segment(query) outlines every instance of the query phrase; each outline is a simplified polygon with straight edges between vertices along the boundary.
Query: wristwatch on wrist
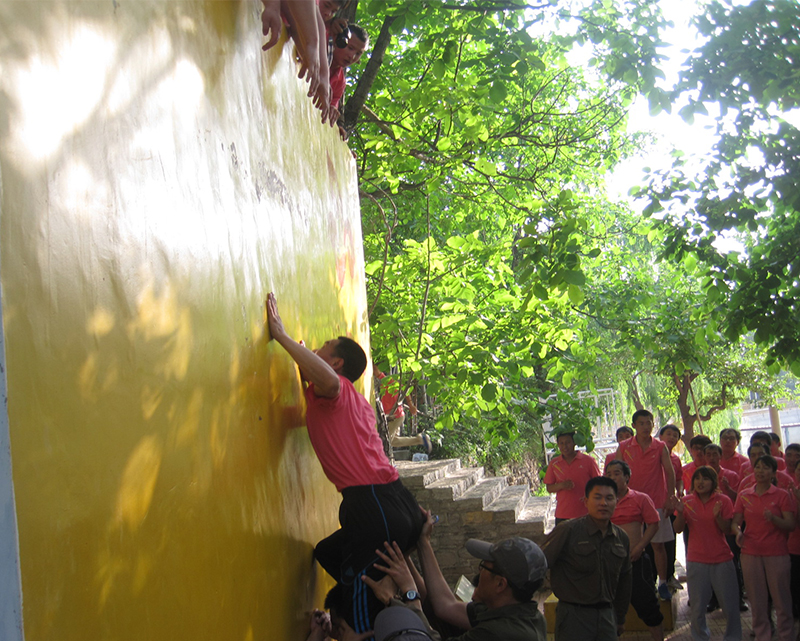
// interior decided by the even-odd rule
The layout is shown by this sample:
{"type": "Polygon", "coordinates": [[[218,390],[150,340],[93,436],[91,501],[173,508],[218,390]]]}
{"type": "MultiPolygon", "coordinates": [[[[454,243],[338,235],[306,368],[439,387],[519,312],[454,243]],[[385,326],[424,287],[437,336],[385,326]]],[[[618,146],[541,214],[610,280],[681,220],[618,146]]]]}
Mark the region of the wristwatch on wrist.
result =
{"type": "Polygon", "coordinates": [[[408,603],[415,600],[418,600],[420,597],[418,592],[414,590],[409,590],[402,595],[401,594],[401,599],[404,603],[408,603]]]}

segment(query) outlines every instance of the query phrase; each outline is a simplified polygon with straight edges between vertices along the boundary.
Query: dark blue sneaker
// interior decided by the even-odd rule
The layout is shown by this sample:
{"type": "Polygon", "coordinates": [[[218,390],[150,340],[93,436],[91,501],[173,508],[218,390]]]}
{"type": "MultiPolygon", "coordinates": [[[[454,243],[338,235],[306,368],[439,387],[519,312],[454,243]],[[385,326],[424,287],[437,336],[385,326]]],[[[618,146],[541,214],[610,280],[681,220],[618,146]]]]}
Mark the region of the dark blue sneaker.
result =
{"type": "Polygon", "coordinates": [[[430,454],[432,450],[432,443],[428,435],[423,431],[421,435],[423,442],[423,447],[426,453],[430,454]]]}
{"type": "Polygon", "coordinates": [[[668,601],[672,599],[672,594],[669,588],[666,583],[661,583],[658,587],[658,595],[661,600],[668,601]]]}

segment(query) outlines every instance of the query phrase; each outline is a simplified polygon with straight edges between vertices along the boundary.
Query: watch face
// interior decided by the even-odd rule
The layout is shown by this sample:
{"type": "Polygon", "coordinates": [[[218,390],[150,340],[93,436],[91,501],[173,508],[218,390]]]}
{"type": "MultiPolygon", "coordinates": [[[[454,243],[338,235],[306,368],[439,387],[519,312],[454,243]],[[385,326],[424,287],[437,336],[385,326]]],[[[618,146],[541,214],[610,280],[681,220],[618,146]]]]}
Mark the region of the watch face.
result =
{"type": "Polygon", "coordinates": [[[419,596],[417,592],[413,590],[410,590],[406,592],[406,593],[403,600],[407,602],[415,600],[419,598],[419,596]]]}

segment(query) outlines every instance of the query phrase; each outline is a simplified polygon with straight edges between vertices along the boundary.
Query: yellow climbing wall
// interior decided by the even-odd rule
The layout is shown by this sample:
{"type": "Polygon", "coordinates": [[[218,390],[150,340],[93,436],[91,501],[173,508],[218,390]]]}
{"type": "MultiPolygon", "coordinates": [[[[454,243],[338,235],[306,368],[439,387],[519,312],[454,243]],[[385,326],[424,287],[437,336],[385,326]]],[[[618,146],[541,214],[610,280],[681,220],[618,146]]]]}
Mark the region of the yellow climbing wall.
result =
{"type": "Polygon", "coordinates": [[[334,130],[321,124],[297,76],[290,41],[262,54],[258,1],[103,0],[4,1],[0,5],[0,273],[7,366],[9,428],[19,541],[25,641],[305,639],[308,610],[319,603],[329,582],[312,563],[313,544],[337,527],[338,494],[322,473],[306,435],[301,387],[291,360],[264,332],[264,298],[275,290],[289,332],[312,346],[341,333],[369,345],[355,161],[334,130]]]}

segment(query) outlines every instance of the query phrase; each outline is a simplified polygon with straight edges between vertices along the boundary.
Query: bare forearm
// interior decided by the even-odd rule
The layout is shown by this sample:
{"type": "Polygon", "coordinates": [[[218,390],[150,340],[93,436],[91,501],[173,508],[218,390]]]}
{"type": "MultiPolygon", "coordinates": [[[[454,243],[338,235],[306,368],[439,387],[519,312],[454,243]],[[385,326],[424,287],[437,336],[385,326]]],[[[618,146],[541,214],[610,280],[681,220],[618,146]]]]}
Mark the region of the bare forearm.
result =
{"type": "Polygon", "coordinates": [[[339,394],[340,383],[338,375],[329,365],[312,351],[293,339],[286,333],[274,336],[275,340],[286,350],[299,367],[304,379],[314,384],[318,396],[335,397],[339,394]]]}
{"type": "Polygon", "coordinates": [[[450,589],[442,574],[429,539],[424,536],[419,539],[417,550],[429,599],[434,611],[438,617],[452,624],[465,629],[470,627],[466,609],[466,604],[460,603],[450,589]]]}

